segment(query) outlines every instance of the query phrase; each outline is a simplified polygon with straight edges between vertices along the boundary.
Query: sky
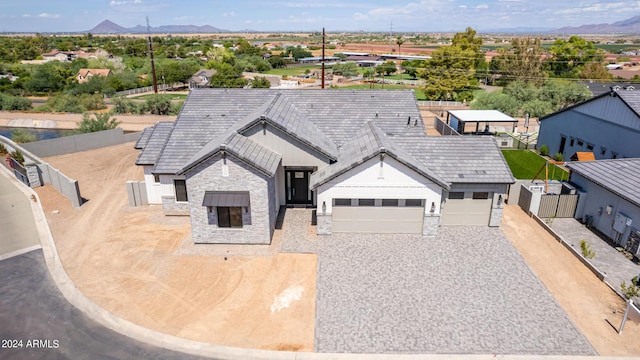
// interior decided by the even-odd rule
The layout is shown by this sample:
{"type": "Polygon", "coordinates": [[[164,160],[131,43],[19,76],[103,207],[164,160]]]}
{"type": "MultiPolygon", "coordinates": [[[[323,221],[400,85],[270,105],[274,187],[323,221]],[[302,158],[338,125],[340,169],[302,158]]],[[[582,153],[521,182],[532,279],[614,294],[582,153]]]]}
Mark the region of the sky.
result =
{"type": "Polygon", "coordinates": [[[617,22],[640,14],[640,1],[594,0],[347,0],[226,0],[0,0],[0,32],[81,32],[91,29],[106,18],[123,27],[146,25],[145,17],[149,16],[151,26],[170,25],[210,25],[222,29],[233,31],[249,30],[271,32],[278,31],[320,31],[324,26],[328,31],[411,32],[462,31],[469,26],[479,31],[520,28],[533,28],[554,29],[562,27],[617,22]]]}

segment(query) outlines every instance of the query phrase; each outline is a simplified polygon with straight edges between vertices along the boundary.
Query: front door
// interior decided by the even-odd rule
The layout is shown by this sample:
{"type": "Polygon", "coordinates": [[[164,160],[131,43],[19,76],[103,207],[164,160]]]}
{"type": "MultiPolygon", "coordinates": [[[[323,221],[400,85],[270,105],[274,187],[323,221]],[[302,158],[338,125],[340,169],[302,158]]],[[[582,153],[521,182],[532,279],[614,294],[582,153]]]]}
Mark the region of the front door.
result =
{"type": "Polygon", "coordinates": [[[286,170],[286,182],[287,204],[312,204],[313,199],[312,198],[309,189],[309,178],[312,171],[310,170],[286,170]]]}

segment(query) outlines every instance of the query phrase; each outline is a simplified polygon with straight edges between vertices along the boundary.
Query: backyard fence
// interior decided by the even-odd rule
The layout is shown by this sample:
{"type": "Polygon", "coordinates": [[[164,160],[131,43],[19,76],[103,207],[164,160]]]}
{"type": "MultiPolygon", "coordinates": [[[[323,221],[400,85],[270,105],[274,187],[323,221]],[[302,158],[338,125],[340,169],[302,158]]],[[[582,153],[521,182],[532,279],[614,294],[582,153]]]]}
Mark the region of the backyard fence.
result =
{"type": "MultiPolygon", "coordinates": [[[[437,101],[417,101],[419,107],[429,107],[446,108],[450,108],[467,107],[467,104],[462,102],[452,101],[444,101],[441,100],[437,101]]],[[[384,80],[387,81],[389,80],[384,80]]]]}
{"type": "Polygon", "coordinates": [[[28,143],[21,146],[40,157],[47,157],[67,154],[96,149],[128,142],[136,141],[141,136],[139,132],[129,134],[125,134],[121,128],[117,128],[111,130],[68,136],[28,143]]]}
{"type": "MultiPolygon", "coordinates": [[[[116,92],[113,95],[109,96],[105,94],[105,98],[110,98],[145,93],[149,92],[153,92],[154,90],[153,86],[149,86],[145,87],[127,90],[116,92]]],[[[173,84],[158,84],[157,87],[158,91],[160,91],[168,89],[172,89],[176,87],[182,87],[186,85],[182,83],[175,83],[173,84]]]]}
{"type": "Polygon", "coordinates": [[[436,116],[435,118],[434,116],[434,128],[442,135],[448,136],[449,135],[460,135],[457,131],[436,116]]]}
{"type": "Polygon", "coordinates": [[[533,190],[522,183],[519,195],[518,202],[519,207],[524,211],[530,214],[534,214],[542,218],[573,218],[577,207],[579,196],[578,194],[543,194],[540,189],[533,190]]]}

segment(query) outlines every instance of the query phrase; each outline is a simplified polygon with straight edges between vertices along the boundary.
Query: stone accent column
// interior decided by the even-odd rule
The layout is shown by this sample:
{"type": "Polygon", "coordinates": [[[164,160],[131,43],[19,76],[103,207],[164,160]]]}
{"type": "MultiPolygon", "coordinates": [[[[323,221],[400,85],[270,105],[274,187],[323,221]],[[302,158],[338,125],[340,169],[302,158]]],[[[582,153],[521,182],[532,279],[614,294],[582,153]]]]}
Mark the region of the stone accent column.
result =
{"type": "Polygon", "coordinates": [[[318,213],[316,217],[317,217],[317,234],[320,235],[328,235],[332,234],[332,231],[331,214],[324,214],[318,213]]]}
{"type": "Polygon", "coordinates": [[[27,173],[28,180],[29,182],[29,186],[33,188],[42,186],[42,183],[40,179],[40,175],[39,170],[37,166],[34,162],[28,160],[25,162],[25,166],[27,173]]]}
{"type": "Polygon", "coordinates": [[[428,214],[430,215],[425,215],[423,223],[423,230],[422,232],[423,236],[433,236],[431,237],[437,236],[438,229],[440,222],[440,215],[438,214],[433,214],[435,215],[428,214]]]}

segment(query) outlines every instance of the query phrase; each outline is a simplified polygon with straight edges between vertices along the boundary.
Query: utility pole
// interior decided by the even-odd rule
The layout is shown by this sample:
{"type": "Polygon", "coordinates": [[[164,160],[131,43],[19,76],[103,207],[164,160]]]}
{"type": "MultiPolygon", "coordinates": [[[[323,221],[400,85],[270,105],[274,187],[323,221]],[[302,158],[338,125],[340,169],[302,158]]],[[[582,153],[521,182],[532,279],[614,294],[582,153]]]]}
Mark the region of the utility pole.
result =
{"type": "Polygon", "coordinates": [[[322,61],[321,70],[321,78],[322,76],[321,84],[321,88],[324,89],[325,87],[325,38],[325,29],[323,26],[322,39],[322,58],[321,63],[322,61]]]}
{"type": "Polygon", "coordinates": [[[153,85],[154,93],[156,94],[158,93],[157,84],[156,74],[154,60],[154,53],[152,45],[152,40],[150,30],[149,20],[148,16],[146,17],[148,36],[148,42],[150,55],[151,63],[152,76],[153,80],[153,85]]]}

